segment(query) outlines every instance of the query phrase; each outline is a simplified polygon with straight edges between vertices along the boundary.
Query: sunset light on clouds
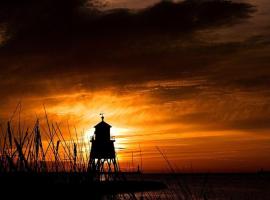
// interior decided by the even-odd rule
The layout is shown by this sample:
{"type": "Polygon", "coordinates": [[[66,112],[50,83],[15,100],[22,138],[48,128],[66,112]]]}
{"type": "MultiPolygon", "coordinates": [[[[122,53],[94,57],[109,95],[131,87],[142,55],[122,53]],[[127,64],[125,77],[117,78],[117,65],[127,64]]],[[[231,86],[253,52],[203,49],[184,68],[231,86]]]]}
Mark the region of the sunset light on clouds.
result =
{"type": "MultiPolygon", "coordinates": [[[[270,31],[268,23],[270,18],[270,3],[264,0],[253,1],[240,1],[249,4],[235,8],[221,14],[214,12],[210,17],[200,18],[203,11],[199,10],[197,15],[185,21],[174,21],[174,16],[169,16],[167,20],[171,23],[160,25],[155,21],[161,8],[147,9],[136,14],[118,13],[114,16],[113,12],[100,18],[100,26],[86,14],[84,10],[74,14],[74,24],[63,23],[62,12],[57,10],[51,14],[55,24],[51,24],[51,19],[44,18],[40,26],[28,18],[7,20],[10,27],[0,32],[0,41],[2,45],[0,51],[1,79],[0,118],[2,125],[10,118],[18,103],[22,103],[22,115],[26,124],[32,125],[37,117],[45,125],[44,105],[50,120],[59,123],[65,136],[69,137],[67,123],[72,127],[72,135],[75,127],[83,141],[88,144],[94,131],[93,126],[100,122],[100,113],[104,113],[105,121],[112,126],[112,134],[116,139],[116,151],[123,168],[127,169],[131,162],[133,153],[135,169],[140,164],[143,156],[143,170],[150,172],[166,171],[166,164],[157,149],[162,149],[172,163],[181,171],[213,172],[256,171],[262,168],[270,169],[270,93],[269,89],[270,79],[270,39],[270,31]],[[21,30],[13,24],[22,23],[21,30]],[[46,29],[60,25],[51,32],[46,29]],[[122,15],[130,19],[123,22],[122,15]],[[145,24],[138,24],[136,20],[142,20],[145,24]],[[175,23],[179,23],[179,29],[175,28],[175,23]],[[124,28],[127,24],[131,24],[128,28],[124,28]]],[[[149,4],[139,4],[134,1],[116,1],[115,5],[108,3],[112,7],[120,6],[133,9],[145,7],[149,4]]],[[[180,2],[178,10],[185,5],[180,2]]]]}

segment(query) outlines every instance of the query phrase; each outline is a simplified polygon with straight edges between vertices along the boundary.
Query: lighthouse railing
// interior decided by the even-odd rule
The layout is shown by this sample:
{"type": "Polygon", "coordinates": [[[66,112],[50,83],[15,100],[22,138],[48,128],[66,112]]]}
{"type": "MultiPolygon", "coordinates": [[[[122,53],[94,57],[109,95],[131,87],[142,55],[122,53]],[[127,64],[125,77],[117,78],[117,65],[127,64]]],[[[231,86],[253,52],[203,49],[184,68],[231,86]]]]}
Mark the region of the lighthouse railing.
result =
{"type": "Polygon", "coordinates": [[[110,137],[111,141],[115,141],[115,136],[112,136],[110,137]]]}
{"type": "MultiPolygon", "coordinates": [[[[110,140],[113,141],[115,141],[115,136],[110,136],[110,140]]],[[[95,139],[95,135],[93,135],[90,140],[91,141],[95,141],[96,137],[95,139]]]]}

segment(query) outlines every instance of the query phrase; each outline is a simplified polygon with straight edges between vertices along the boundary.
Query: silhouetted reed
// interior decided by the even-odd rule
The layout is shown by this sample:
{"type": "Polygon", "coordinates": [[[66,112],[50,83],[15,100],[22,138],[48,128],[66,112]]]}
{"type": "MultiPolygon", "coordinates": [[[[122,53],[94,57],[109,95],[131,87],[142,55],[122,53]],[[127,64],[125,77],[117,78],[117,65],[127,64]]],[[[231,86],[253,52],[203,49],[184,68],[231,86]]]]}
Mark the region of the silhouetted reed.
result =
{"type": "Polygon", "coordinates": [[[42,172],[86,172],[88,161],[85,154],[82,150],[82,146],[78,152],[77,147],[84,145],[85,141],[80,141],[77,137],[77,143],[71,138],[69,142],[64,137],[58,124],[49,122],[47,114],[45,112],[47,127],[48,128],[41,131],[39,119],[38,118],[31,132],[28,128],[25,132],[19,127],[15,128],[11,120],[7,122],[6,128],[1,125],[0,148],[0,173],[18,172],[16,173],[23,172],[35,173],[42,172]],[[71,149],[73,146],[73,152],[71,149]]]}

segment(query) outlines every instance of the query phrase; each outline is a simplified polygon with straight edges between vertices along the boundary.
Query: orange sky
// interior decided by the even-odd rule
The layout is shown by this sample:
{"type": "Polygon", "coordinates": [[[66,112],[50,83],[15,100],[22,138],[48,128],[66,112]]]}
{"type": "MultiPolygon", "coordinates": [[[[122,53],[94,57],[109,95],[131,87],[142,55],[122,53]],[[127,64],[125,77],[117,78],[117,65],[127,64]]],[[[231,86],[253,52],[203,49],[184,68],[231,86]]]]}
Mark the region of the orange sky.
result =
{"type": "MultiPolygon", "coordinates": [[[[270,164],[268,158],[270,150],[269,146],[270,138],[267,129],[246,128],[241,125],[238,126],[237,121],[242,124],[241,120],[249,119],[261,112],[258,108],[246,111],[246,106],[239,107],[243,102],[242,98],[249,99],[253,96],[243,97],[236,93],[228,98],[234,98],[234,102],[228,101],[226,95],[223,96],[223,100],[217,99],[209,99],[203,96],[179,101],[167,102],[151,97],[147,91],[143,91],[121,94],[111,90],[101,92],[70,94],[52,96],[50,100],[46,100],[46,107],[50,120],[59,123],[61,128],[63,128],[65,136],[69,138],[66,128],[68,121],[71,127],[73,136],[75,136],[74,129],[75,125],[81,139],[87,144],[93,134],[93,126],[100,121],[99,113],[105,112],[105,121],[112,125],[112,135],[116,137],[116,147],[119,160],[124,170],[129,170],[132,160],[132,151],[134,159],[134,168],[141,164],[140,147],[142,151],[143,165],[144,171],[168,171],[165,161],[157,150],[157,146],[164,152],[177,169],[181,171],[254,171],[263,167],[268,169],[270,164]],[[55,102],[50,105],[50,101],[55,102]]],[[[23,119],[35,119],[31,113],[35,112],[40,119],[42,123],[45,123],[43,107],[35,104],[39,104],[40,99],[23,99],[25,105],[30,101],[33,106],[33,110],[23,106],[22,116],[28,116],[23,119]]],[[[173,86],[179,82],[173,83],[165,83],[163,84],[173,86]]],[[[153,89],[152,83],[148,83],[149,90],[153,89]]],[[[181,87],[185,87],[182,83],[181,87]]]]}

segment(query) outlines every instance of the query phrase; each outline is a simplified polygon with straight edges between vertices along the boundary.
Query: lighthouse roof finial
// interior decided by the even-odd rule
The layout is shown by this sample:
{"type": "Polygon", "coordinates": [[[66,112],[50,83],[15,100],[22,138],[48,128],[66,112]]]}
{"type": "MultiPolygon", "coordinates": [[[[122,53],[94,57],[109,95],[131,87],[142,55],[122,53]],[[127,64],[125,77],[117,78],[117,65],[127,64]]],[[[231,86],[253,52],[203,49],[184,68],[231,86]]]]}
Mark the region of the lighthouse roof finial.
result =
{"type": "Polygon", "coordinates": [[[100,113],[101,119],[103,121],[99,122],[95,127],[94,125],[94,128],[103,127],[107,127],[111,128],[111,125],[110,125],[104,121],[104,113],[100,113]]]}
{"type": "Polygon", "coordinates": [[[100,113],[102,121],[104,121],[104,113],[100,113]]]}

